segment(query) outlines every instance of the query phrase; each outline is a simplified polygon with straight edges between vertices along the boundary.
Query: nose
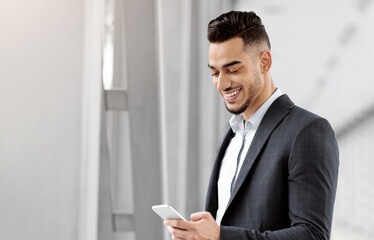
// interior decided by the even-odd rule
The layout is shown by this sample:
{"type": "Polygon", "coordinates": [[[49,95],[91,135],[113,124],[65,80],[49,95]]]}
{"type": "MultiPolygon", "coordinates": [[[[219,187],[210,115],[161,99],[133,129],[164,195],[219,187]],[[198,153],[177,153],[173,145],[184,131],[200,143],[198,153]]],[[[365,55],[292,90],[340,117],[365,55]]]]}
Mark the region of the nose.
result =
{"type": "Polygon", "coordinates": [[[225,90],[230,87],[231,83],[231,82],[228,77],[228,76],[223,74],[219,74],[219,75],[216,80],[216,87],[218,91],[222,91],[225,90]]]}

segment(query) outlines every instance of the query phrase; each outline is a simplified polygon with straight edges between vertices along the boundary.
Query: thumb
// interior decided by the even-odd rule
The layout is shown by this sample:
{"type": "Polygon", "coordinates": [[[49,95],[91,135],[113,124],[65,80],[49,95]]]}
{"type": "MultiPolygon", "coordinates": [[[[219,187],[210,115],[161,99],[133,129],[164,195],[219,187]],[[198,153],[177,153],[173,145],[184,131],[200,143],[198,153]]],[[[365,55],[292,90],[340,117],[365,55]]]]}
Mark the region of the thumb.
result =
{"type": "Polygon", "coordinates": [[[190,217],[191,221],[199,221],[203,219],[208,219],[211,214],[208,212],[196,212],[198,213],[193,213],[190,217]]]}

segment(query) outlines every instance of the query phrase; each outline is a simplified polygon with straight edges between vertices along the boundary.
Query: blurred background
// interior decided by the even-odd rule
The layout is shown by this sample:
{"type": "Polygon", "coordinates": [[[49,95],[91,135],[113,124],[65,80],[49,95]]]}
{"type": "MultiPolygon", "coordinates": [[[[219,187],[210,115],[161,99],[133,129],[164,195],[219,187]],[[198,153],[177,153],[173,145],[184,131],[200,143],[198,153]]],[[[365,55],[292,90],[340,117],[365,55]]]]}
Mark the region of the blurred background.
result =
{"type": "Polygon", "coordinates": [[[315,1],[225,0],[184,1],[166,0],[34,0],[0,0],[0,7],[0,157],[0,238],[6,240],[76,240],[113,239],[117,240],[170,239],[157,215],[152,212],[151,205],[168,203],[187,217],[193,212],[203,210],[206,190],[221,129],[230,116],[212,85],[208,67],[206,29],[208,22],[222,13],[231,10],[253,10],[262,18],[272,43],[273,64],[272,73],[276,86],[291,97],[295,103],[328,119],[334,128],[340,148],[340,174],[332,230],[332,240],[369,240],[374,234],[374,177],[373,171],[374,122],[373,67],[374,45],[374,0],[315,1]]]}

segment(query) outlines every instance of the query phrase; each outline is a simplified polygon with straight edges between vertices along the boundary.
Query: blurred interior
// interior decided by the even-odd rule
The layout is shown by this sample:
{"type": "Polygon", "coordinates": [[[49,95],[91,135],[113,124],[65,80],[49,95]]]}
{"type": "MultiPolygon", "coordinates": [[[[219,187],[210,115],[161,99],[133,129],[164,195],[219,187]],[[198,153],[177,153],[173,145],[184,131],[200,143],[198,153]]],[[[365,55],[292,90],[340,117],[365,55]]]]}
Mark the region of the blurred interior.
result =
{"type": "Polygon", "coordinates": [[[262,19],[270,38],[273,58],[272,75],[276,85],[298,105],[327,118],[334,128],[340,149],[340,171],[331,240],[370,240],[374,234],[374,203],[374,174],[372,174],[374,153],[370,150],[374,145],[374,102],[372,74],[374,47],[374,0],[313,1],[227,0],[186,1],[160,0],[79,0],[51,1],[1,0],[0,5],[0,108],[2,113],[0,123],[0,239],[59,240],[118,240],[169,239],[160,219],[151,209],[151,205],[168,203],[187,217],[194,212],[204,210],[205,194],[221,129],[230,116],[212,84],[208,68],[206,28],[209,21],[224,12],[231,10],[255,11],[262,19]]]}

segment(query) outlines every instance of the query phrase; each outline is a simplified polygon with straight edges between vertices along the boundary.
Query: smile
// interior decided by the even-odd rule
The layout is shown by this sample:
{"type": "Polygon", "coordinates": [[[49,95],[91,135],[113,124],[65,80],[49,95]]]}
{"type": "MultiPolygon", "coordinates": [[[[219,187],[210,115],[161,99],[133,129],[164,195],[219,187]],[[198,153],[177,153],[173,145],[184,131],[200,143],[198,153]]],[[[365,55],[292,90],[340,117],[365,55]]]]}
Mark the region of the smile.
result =
{"type": "Polygon", "coordinates": [[[237,89],[228,93],[222,93],[223,96],[226,101],[226,102],[230,102],[235,101],[242,89],[240,88],[237,89]]]}
{"type": "Polygon", "coordinates": [[[234,96],[239,93],[240,90],[237,90],[233,92],[228,94],[224,94],[225,97],[230,98],[234,96]]]}

